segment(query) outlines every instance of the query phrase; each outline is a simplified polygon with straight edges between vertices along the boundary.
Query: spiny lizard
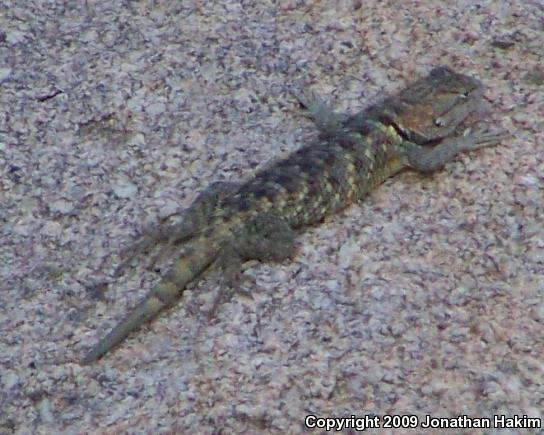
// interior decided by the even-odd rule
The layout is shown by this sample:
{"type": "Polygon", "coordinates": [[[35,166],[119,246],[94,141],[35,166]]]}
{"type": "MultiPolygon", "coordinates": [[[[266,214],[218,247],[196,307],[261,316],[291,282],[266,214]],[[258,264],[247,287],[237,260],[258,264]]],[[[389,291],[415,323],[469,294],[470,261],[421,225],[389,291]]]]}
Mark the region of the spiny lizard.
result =
{"type": "Polygon", "coordinates": [[[432,70],[429,75],[394,95],[354,115],[337,114],[323,104],[300,95],[299,100],[309,111],[321,133],[320,138],[271,165],[243,184],[215,183],[201,193],[176,223],[165,226],[159,230],[158,238],[171,244],[185,243],[181,256],[163,278],[128,316],[91,349],[81,362],[86,364],[96,360],[180,297],[188,283],[208,270],[219,267],[228,270],[227,266],[249,259],[279,262],[293,255],[297,230],[318,223],[327,215],[334,213],[363,198],[375,187],[405,167],[424,172],[437,170],[460,153],[494,145],[506,136],[500,133],[471,132],[468,126],[482,118],[481,82],[443,66],[432,70]]]}

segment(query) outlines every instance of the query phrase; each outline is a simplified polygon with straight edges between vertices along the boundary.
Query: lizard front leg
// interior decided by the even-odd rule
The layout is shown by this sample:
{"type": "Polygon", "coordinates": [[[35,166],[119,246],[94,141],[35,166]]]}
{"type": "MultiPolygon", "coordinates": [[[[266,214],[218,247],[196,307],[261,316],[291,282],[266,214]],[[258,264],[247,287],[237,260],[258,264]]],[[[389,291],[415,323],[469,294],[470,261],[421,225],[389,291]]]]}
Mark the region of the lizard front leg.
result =
{"type": "Polygon", "coordinates": [[[460,136],[443,139],[438,145],[432,146],[419,145],[412,143],[405,144],[407,161],[410,167],[421,172],[431,172],[441,168],[448,162],[452,160],[457,155],[461,153],[487,147],[494,146],[501,141],[510,136],[502,132],[496,133],[489,133],[477,132],[464,136],[460,136]]]}
{"type": "Polygon", "coordinates": [[[328,103],[319,98],[316,94],[308,90],[299,90],[291,89],[291,92],[306,111],[307,116],[312,120],[323,138],[331,139],[340,137],[347,132],[345,123],[349,115],[335,112],[328,103]]]}

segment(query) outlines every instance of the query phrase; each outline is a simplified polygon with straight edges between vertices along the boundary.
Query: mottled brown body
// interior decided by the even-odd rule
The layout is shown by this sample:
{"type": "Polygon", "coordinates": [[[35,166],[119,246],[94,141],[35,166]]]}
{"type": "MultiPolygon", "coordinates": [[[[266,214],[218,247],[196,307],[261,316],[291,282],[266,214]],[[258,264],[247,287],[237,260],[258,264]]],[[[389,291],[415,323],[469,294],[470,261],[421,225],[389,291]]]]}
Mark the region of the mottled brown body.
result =
{"type": "Polygon", "coordinates": [[[504,135],[476,133],[464,136],[470,120],[477,121],[482,115],[480,84],[475,79],[454,72],[445,66],[433,70],[428,76],[382,102],[352,116],[334,113],[324,105],[300,96],[301,103],[307,107],[321,132],[321,138],[315,143],[305,146],[269,167],[244,184],[215,183],[203,192],[185,212],[158,229],[157,238],[172,245],[185,244],[181,257],[163,279],[131,313],[88,353],[82,363],[89,363],[99,358],[133,331],[178,299],[187,284],[208,269],[218,265],[227,272],[239,263],[235,260],[255,259],[265,261],[281,261],[294,254],[296,230],[317,223],[325,217],[359,200],[388,177],[407,167],[426,172],[436,170],[460,153],[496,144],[504,135]]]}
{"type": "Polygon", "coordinates": [[[363,137],[356,136],[344,141],[323,140],[302,148],[263,172],[253,181],[245,185],[224,203],[225,213],[237,215],[266,213],[272,210],[279,214],[293,229],[319,222],[322,218],[347,206],[363,196],[377,184],[384,180],[395,166],[399,167],[400,158],[395,155],[395,149],[402,141],[394,131],[377,123],[374,129],[363,137]],[[382,167],[381,174],[374,170],[382,167]]]}

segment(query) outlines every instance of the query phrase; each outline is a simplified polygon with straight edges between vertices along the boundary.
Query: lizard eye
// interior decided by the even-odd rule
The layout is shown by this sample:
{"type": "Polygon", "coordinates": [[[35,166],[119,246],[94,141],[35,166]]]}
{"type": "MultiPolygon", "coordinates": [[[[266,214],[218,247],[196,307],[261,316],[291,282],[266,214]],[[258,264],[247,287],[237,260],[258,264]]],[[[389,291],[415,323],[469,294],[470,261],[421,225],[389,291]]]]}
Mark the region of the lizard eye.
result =
{"type": "Polygon", "coordinates": [[[446,125],[443,119],[441,118],[435,118],[434,121],[435,126],[440,127],[444,127],[446,125]]]}

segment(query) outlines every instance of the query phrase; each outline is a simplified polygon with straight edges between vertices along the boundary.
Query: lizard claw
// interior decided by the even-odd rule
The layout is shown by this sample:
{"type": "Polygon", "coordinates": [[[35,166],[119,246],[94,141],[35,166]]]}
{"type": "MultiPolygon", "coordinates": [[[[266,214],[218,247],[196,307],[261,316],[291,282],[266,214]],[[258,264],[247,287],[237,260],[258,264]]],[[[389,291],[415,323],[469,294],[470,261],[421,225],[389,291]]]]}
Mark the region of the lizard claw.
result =
{"type": "Polygon", "coordinates": [[[486,130],[480,130],[473,133],[468,133],[465,137],[471,139],[470,148],[465,148],[468,150],[472,150],[486,147],[493,146],[502,141],[513,137],[514,136],[505,130],[500,130],[496,132],[490,132],[486,130]]]}

